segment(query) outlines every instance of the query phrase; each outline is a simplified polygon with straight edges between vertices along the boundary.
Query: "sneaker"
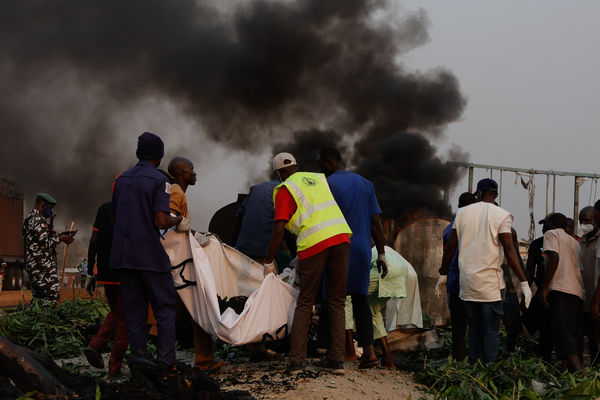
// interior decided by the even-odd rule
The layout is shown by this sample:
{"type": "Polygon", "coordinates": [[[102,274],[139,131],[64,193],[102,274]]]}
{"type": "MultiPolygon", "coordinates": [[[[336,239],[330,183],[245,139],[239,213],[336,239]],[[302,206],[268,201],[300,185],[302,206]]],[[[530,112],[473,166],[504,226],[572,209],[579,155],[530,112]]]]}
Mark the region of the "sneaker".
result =
{"type": "Polygon", "coordinates": [[[336,375],[345,375],[344,365],[343,362],[337,362],[326,359],[325,359],[316,363],[315,365],[325,371],[336,375]]]}
{"type": "Polygon", "coordinates": [[[102,357],[100,353],[93,348],[89,346],[84,349],[84,354],[89,364],[94,367],[100,369],[104,369],[104,362],[102,357]]]}
{"type": "Polygon", "coordinates": [[[293,375],[295,375],[299,373],[304,370],[304,366],[303,363],[289,363],[286,368],[285,371],[287,373],[293,375]]]}

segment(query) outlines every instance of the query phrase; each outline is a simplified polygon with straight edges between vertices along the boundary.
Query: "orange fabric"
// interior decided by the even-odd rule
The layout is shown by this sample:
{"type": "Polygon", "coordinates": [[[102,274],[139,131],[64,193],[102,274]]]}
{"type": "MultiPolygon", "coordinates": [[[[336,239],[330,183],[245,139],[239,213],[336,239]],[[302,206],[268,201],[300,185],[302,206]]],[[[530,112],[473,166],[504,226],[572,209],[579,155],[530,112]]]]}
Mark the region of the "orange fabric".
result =
{"type": "Polygon", "coordinates": [[[343,233],[331,237],[316,244],[310,247],[305,250],[298,252],[299,260],[303,260],[307,258],[315,255],[321,252],[330,247],[343,243],[350,243],[350,238],[349,234],[343,233]]]}
{"type": "Polygon", "coordinates": [[[189,219],[189,214],[187,204],[186,196],[184,192],[178,184],[172,184],[170,194],[170,201],[169,205],[171,210],[177,214],[189,219]]]}

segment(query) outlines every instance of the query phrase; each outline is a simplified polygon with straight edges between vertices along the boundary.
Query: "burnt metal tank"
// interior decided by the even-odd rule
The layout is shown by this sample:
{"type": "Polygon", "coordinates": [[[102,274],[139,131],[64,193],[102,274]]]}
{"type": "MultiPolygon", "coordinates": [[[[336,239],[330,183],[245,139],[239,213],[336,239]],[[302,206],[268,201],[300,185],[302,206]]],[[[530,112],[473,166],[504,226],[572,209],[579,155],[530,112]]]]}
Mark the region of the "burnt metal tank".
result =
{"type": "Polygon", "coordinates": [[[450,315],[445,291],[439,299],[435,297],[434,291],[439,275],[438,271],[441,265],[443,250],[442,233],[451,221],[443,218],[433,217],[428,217],[415,220],[408,225],[397,229],[394,237],[393,248],[411,263],[418,276],[422,310],[431,320],[435,326],[450,324],[450,315]]]}

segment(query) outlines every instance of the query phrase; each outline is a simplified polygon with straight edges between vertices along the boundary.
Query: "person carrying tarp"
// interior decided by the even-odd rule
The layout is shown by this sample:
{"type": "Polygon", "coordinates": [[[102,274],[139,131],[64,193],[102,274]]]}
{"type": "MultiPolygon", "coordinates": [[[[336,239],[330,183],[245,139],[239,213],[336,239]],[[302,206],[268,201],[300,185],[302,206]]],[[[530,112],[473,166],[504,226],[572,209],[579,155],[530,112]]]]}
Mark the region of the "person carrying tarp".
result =
{"type": "Polygon", "coordinates": [[[152,133],[146,132],[139,136],[136,154],[140,160],[135,166],[124,172],[116,179],[112,200],[114,219],[114,227],[110,263],[110,269],[118,269],[122,292],[123,306],[131,352],[129,363],[133,375],[142,374],[145,366],[155,366],[147,357],[147,319],[148,303],[150,303],[157,319],[158,333],[157,341],[158,365],[166,371],[171,370],[175,365],[175,321],[176,295],[171,270],[170,260],[161,243],[159,229],[167,229],[182,223],[183,216],[170,217],[170,184],[165,176],[157,169],[164,154],[164,145],[160,137],[152,133]]]}
{"type": "MultiPolygon", "coordinates": [[[[168,172],[172,178],[170,198],[170,205],[171,213],[179,216],[183,216],[188,222],[190,218],[187,202],[186,193],[188,187],[196,184],[196,175],[192,161],[186,158],[180,157],[175,157],[170,162],[168,166],[168,172]]],[[[178,307],[182,306],[185,313],[192,322],[193,330],[193,341],[195,357],[194,367],[199,370],[213,370],[221,367],[228,363],[215,360],[212,337],[195,323],[182,302],[179,302],[178,307]]]]}
{"type": "Polygon", "coordinates": [[[324,174],[300,172],[295,159],[290,153],[279,153],[273,159],[273,168],[282,183],[276,187],[273,195],[275,207],[275,222],[264,266],[265,275],[277,272],[273,260],[283,239],[285,229],[296,235],[299,261],[300,290],[294,315],[290,340],[289,364],[287,370],[291,373],[297,373],[303,369],[307,346],[308,333],[313,306],[325,271],[329,277],[326,289],[329,307],[332,343],[326,359],[319,365],[324,369],[336,374],[344,375],[345,301],[351,231],[340,209],[334,199],[324,174]]]}

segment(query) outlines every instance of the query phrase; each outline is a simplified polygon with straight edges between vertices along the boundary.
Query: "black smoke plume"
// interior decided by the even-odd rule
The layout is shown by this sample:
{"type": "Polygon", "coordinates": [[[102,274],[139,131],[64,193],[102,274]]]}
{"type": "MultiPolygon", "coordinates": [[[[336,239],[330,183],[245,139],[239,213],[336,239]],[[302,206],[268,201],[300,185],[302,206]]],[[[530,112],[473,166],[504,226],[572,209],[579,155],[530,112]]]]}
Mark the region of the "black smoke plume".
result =
{"type": "MultiPolygon", "coordinates": [[[[426,73],[409,72],[400,62],[402,54],[428,41],[426,13],[386,13],[386,0],[317,0],[236,2],[225,12],[218,12],[207,3],[193,0],[51,1],[5,1],[0,9],[0,127],[2,131],[0,173],[18,179],[27,192],[49,191],[62,201],[74,216],[90,219],[97,204],[109,197],[113,176],[131,163],[135,149],[122,149],[123,136],[137,136],[140,132],[124,132],[118,121],[137,118],[145,99],[166,99],[202,128],[205,136],[230,148],[251,153],[276,143],[297,142],[294,149],[308,149],[320,133],[352,148],[352,161],[357,170],[375,182],[382,203],[391,213],[421,205],[440,213],[449,209],[438,193],[443,186],[457,180],[455,172],[444,168],[426,138],[436,139],[447,124],[461,116],[465,103],[455,76],[441,69],[426,73]],[[307,130],[310,134],[290,134],[307,130]]],[[[159,132],[171,147],[168,132],[159,132]]]]}

